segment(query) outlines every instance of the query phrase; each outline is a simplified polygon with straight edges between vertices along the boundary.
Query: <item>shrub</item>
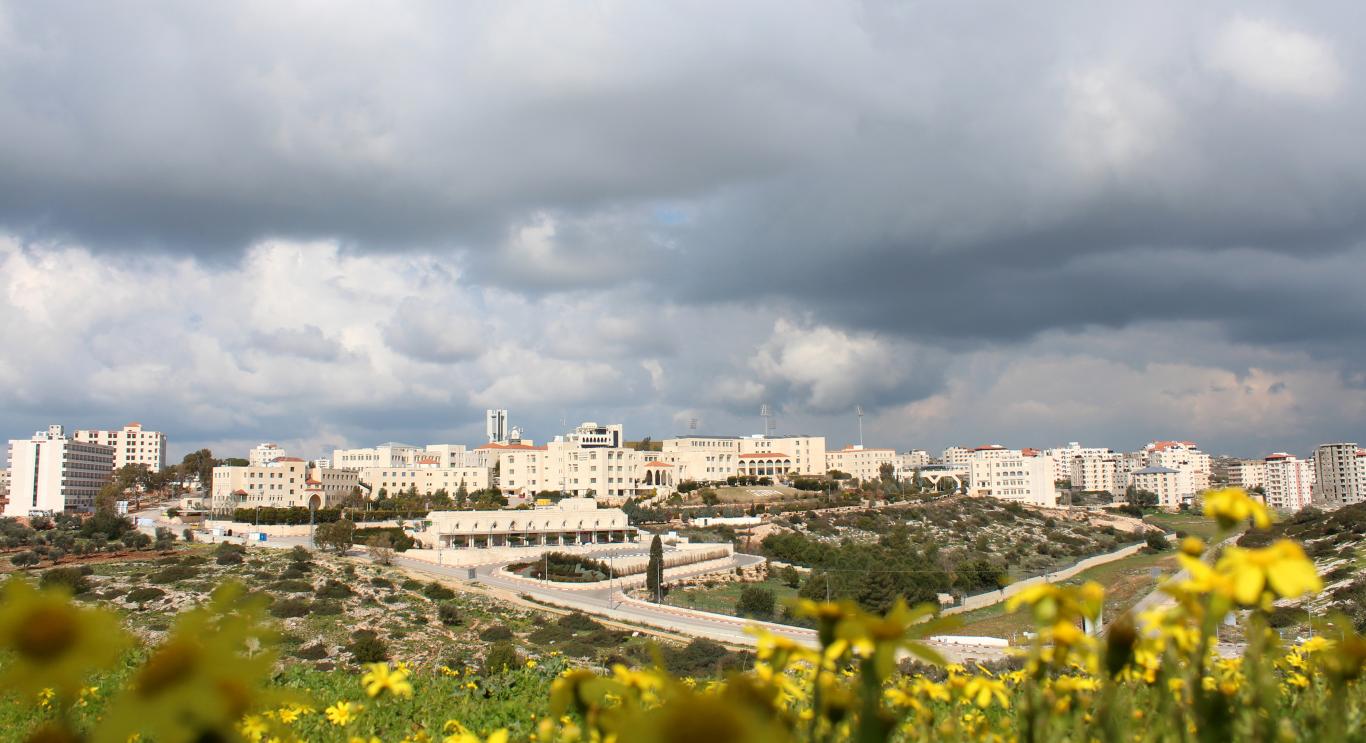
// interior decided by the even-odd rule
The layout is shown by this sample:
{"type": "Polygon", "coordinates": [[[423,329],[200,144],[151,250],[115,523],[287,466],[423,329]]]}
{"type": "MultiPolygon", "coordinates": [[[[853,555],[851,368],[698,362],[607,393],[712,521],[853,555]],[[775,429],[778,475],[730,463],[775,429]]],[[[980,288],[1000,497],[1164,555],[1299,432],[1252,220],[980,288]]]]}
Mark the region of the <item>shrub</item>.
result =
{"type": "Polygon", "coordinates": [[[500,641],[495,643],[489,648],[484,661],[484,674],[489,675],[497,675],[509,669],[516,668],[520,663],[518,654],[513,645],[507,641],[500,641]]]}
{"type": "Polygon", "coordinates": [[[174,565],[165,568],[149,576],[148,581],[152,583],[161,584],[171,583],[192,578],[198,575],[198,571],[193,567],[182,565],[174,565]]]}
{"type": "Polygon", "coordinates": [[[450,626],[457,626],[462,623],[462,619],[460,615],[459,610],[454,604],[448,603],[443,603],[438,606],[438,619],[443,625],[450,626]]]}
{"type": "Polygon", "coordinates": [[[339,615],[343,613],[344,608],[341,602],[334,600],[321,600],[313,603],[311,611],[313,615],[330,616],[339,615]]]}
{"type": "Polygon", "coordinates": [[[231,552],[226,552],[217,555],[216,562],[220,565],[237,565],[244,562],[243,554],[231,552]]]}
{"type": "Polygon", "coordinates": [[[513,632],[504,625],[496,624],[490,626],[481,632],[480,639],[486,642],[495,642],[511,640],[514,636],[513,632]]]}
{"type": "Polygon", "coordinates": [[[45,588],[57,586],[65,587],[74,595],[85,593],[91,588],[80,568],[74,567],[64,567],[62,568],[52,568],[44,572],[40,580],[40,587],[45,588]]]}
{"type": "Polygon", "coordinates": [[[391,588],[394,586],[393,582],[385,578],[379,577],[371,577],[370,583],[373,587],[380,588],[391,588]]]}
{"type": "Polygon", "coordinates": [[[776,604],[774,594],[770,590],[755,586],[748,586],[741,589],[737,606],[737,613],[743,616],[748,616],[762,619],[772,617],[776,604]]]}
{"type": "Polygon", "coordinates": [[[572,612],[562,616],[555,622],[558,626],[573,632],[589,632],[598,630],[603,628],[600,624],[581,612],[572,612]]]}
{"type": "Polygon", "coordinates": [[[1154,552],[1160,552],[1170,549],[1171,545],[1162,532],[1154,530],[1150,530],[1145,534],[1146,545],[1147,549],[1154,552]]]}
{"type": "Polygon", "coordinates": [[[355,595],[351,588],[345,584],[333,579],[329,579],[316,590],[316,595],[321,598],[342,599],[355,595]]]}
{"type": "Polygon", "coordinates": [[[188,566],[196,566],[205,564],[209,561],[205,556],[192,554],[185,556],[180,559],[180,564],[188,566]]]}
{"type": "Polygon", "coordinates": [[[404,580],[401,584],[401,588],[414,591],[423,589],[424,585],[421,581],[409,578],[404,580]]]}
{"type": "Polygon", "coordinates": [[[272,590],[284,593],[304,593],[313,591],[314,587],[310,582],[301,580],[282,580],[268,586],[272,590]]]}
{"type": "Polygon", "coordinates": [[[442,585],[435,581],[431,581],[421,590],[424,596],[435,601],[452,599],[456,595],[453,590],[442,585]]]}
{"type": "Polygon", "coordinates": [[[312,607],[308,600],[297,598],[288,598],[275,602],[270,609],[270,613],[277,618],[291,618],[304,616],[310,613],[312,607]]]}
{"type": "Polygon", "coordinates": [[[386,642],[372,632],[363,634],[357,633],[348,649],[354,661],[358,663],[372,663],[386,661],[389,657],[389,650],[386,642]]]}
{"type": "Polygon", "coordinates": [[[281,578],[287,580],[301,579],[306,577],[308,572],[297,563],[291,563],[280,575],[281,578]]]}
{"type": "Polygon", "coordinates": [[[127,602],[141,604],[166,596],[166,591],[159,588],[153,587],[141,587],[129,591],[124,597],[127,602]]]}
{"type": "Polygon", "coordinates": [[[17,554],[11,557],[11,562],[18,567],[30,567],[39,563],[40,559],[39,555],[31,549],[17,554]]]}
{"type": "Polygon", "coordinates": [[[299,648],[293,653],[294,657],[305,660],[319,660],[329,656],[327,648],[323,643],[315,643],[310,645],[304,646],[299,648]]]}

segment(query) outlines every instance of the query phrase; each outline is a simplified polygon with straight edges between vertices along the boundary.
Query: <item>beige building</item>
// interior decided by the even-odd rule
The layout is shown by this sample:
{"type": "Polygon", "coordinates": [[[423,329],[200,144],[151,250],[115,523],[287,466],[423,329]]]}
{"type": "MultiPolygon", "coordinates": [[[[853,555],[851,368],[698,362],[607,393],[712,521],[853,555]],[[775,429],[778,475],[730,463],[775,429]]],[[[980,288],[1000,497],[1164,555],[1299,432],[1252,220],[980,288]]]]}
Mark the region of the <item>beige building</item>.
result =
{"type": "Polygon", "coordinates": [[[740,455],[757,454],[784,454],[791,458],[791,471],[801,475],[815,476],[824,474],[828,471],[826,440],[821,436],[793,435],[773,436],[753,435],[740,438],[738,450],[740,455]]]}
{"type": "Polygon", "coordinates": [[[975,449],[961,446],[950,446],[943,451],[941,456],[940,463],[946,465],[957,468],[964,467],[969,467],[974,458],[975,449]]]}
{"type": "Polygon", "coordinates": [[[118,430],[77,430],[72,438],[77,441],[108,446],[114,449],[114,470],[128,465],[141,464],[153,471],[158,471],[166,467],[167,447],[167,440],[164,433],[144,430],[141,423],[133,422],[118,430]]]}
{"type": "Polygon", "coordinates": [[[1264,487],[1266,506],[1285,512],[1296,512],[1312,503],[1314,476],[1313,461],[1299,459],[1287,453],[1279,452],[1265,458],[1264,474],[1265,478],[1264,487]]]}
{"type": "Polygon", "coordinates": [[[618,508],[599,508],[593,498],[565,498],[553,507],[524,510],[470,511],[431,511],[417,538],[422,545],[439,549],[475,549],[524,546],[563,546],[620,543],[637,540],[637,531],[629,525],[627,515],[618,508]]]}
{"type": "Polygon", "coordinates": [[[1057,506],[1056,476],[1052,459],[1033,449],[1007,449],[999,445],[989,445],[975,448],[970,465],[969,494],[979,496],[990,497],[1048,507],[1057,506]]]}
{"type": "Polygon", "coordinates": [[[1255,488],[1264,488],[1266,481],[1266,460],[1240,460],[1228,465],[1229,484],[1234,487],[1238,487],[1248,490],[1255,488]]]}
{"type": "Polygon", "coordinates": [[[307,461],[294,457],[279,457],[265,464],[258,465],[214,467],[211,479],[210,507],[214,512],[225,513],[237,508],[274,507],[280,508],[297,507],[328,508],[350,495],[359,484],[358,474],[354,470],[311,467],[307,461]]]}
{"type": "Polygon", "coordinates": [[[726,478],[739,473],[740,438],[736,437],[686,436],[662,440],[662,453],[678,466],[683,479],[705,483],[724,482],[726,478]]]}
{"type": "Polygon", "coordinates": [[[112,475],[116,450],[106,445],[80,441],[67,437],[62,426],[55,424],[25,440],[19,439],[9,441],[9,495],[3,515],[13,517],[68,512],[88,512],[94,509],[95,497],[112,475]]]}
{"type": "Polygon", "coordinates": [[[825,459],[825,471],[836,470],[847,473],[861,481],[874,481],[880,479],[882,464],[891,465],[895,476],[897,454],[894,449],[865,447],[861,445],[850,445],[841,450],[827,451],[825,459]]]}
{"type": "Polygon", "coordinates": [[[1210,487],[1211,457],[1199,449],[1198,445],[1189,441],[1158,441],[1148,444],[1143,450],[1146,464],[1168,468],[1183,473],[1188,480],[1189,495],[1193,495],[1204,491],[1210,487]]]}
{"type": "Polygon", "coordinates": [[[1158,465],[1151,465],[1131,472],[1129,476],[1131,485],[1138,489],[1153,493],[1157,496],[1158,506],[1168,510],[1176,510],[1182,502],[1189,500],[1193,495],[1189,473],[1158,465]]]}
{"type": "Polygon", "coordinates": [[[1315,482],[1314,504],[1320,508],[1331,509],[1366,501],[1366,453],[1355,442],[1325,444],[1317,447],[1314,454],[1315,482]]]}

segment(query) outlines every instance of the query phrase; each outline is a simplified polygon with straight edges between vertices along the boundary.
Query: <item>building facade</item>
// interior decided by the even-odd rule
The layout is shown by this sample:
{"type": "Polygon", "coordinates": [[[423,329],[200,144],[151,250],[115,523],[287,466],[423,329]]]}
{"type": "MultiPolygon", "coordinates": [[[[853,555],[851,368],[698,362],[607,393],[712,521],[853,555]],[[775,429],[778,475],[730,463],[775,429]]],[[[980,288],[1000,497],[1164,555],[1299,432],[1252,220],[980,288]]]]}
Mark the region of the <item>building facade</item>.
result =
{"type": "Polygon", "coordinates": [[[1314,504],[1321,508],[1332,509],[1366,501],[1366,452],[1353,442],[1324,444],[1317,447],[1314,454],[1315,484],[1314,504]]]}
{"type": "Polygon", "coordinates": [[[1267,464],[1265,460],[1240,460],[1228,464],[1227,469],[1230,486],[1251,490],[1255,488],[1264,488],[1266,481],[1266,474],[1267,464]]]}
{"type": "Polygon", "coordinates": [[[637,531],[629,525],[627,515],[618,508],[599,508],[593,498],[565,498],[553,507],[522,510],[478,511],[435,511],[428,514],[424,527],[417,535],[418,541],[425,546],[440,549],[475,549],[524,546],[563,546],[620,543],[637,540],[637,531]]]}
{"type": "Polygon", "coordinates": [[[1309,460],[1301,460],[1290,454],[1280,452],[1267,456],[1264,461],[1264,485],[1265,501],[1267,506],[1283,512],[1295,512],[1311,505],[1315,478],[1314,463],[1309,460]]]}
{"type": "Polygon", "coordinates": [[[260,443],[250,451],[248,459],[250,465],[255,466],[264,466],[276,460],[289,457],[286,450],[274,443],[260,443]]]}
{"type": "Polygon", "coordinates": [[[9,463],[10,491],[4,511],[5,516],[23,516],[69,512],[88,512],[94,509],[96,495],[112,476],[116,454],[112,447],[67,437],[62,426],[54,425],[26,440],[17,439],[9,441],[9,463]]]}
{"type": "Polygon", "coordinates": [[[847,473],[861,481],[874,481],[880,479],[882,465],[890,465],[895,476],[897,454],[894,449],[880,448],[868,448],[861,445],[852,445],[839,450],[827,452],[825,462],[826,471],[835,470],[847,473]]]}
{"type": "Polygon", "coordinates": [[[144,464],[150,471],[158,471],[166,467],[167,447],[167,440],[164,433],[144,430],[141,423],[133,422],[118,430],[77,430],[72,438],[77,441],[108,446],[114,449],[114,470],[130,465],[144,464]]]}
{"type": "Polygon", "coordinates": [[[1051,507],[1057,505],[1056,479],[1052,459],[1033,449],[1007,449],[996,444],[975,448],[969,467],[970,471],[969,494],[1027,503],[1038,506],[1051,507]]]}
{"type": "Polygon", "coordinates": [[[210,507],[215,512],[226,513],[238,508],[275,507],[279,508],[300,507],[321,508],[334,507],[337,502],[351,494],[359,484],[358,472],[347,469],[311,467],[307,461],[294,457],[278,457],[265,464],[240,466],[220,466],[213,469],[211,480],[210,507]]]}
{"type": "Polygon", "coordinates": [[[1158,507],[1169,510],[1179,509],[1181,503],[1188,500],[1193,496],[1189,473],[1158,465],[1150,465],[1134,471],[1129,475],[1131,485],[1137,489],[1147,491],[1156,495],[1158,507]]]}

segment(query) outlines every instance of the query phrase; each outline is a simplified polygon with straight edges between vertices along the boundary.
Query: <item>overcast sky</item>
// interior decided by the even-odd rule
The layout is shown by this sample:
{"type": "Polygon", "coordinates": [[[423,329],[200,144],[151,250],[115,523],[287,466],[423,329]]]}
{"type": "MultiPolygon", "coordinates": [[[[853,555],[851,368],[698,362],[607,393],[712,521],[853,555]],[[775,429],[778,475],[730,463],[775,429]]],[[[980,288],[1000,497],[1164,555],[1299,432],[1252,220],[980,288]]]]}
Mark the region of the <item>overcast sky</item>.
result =
{"type": "Polygon", "coordinates": [[[625,423],[629,438],[687,433],[757,433],[761,403],[773,405],[779,433],[824,433],[833,447],[856,440],[855,405],[864,406],[867,444],[936,450],[955,443],[1047,447],[1071,441],[1129,449],[1155,438],[1196,439],[1207,451],[1250,456],[1366,437],[1366,6],[1358,2],[723,2],[653,3],[9,2],[0,3],[0,438],[23,437],[50,422],[113,428],[133,419],[170,434],[174,458],[203,445],[229,456],[271,439],[306,457],[382,441],[480,443],[485,407],[502,407],[538,441],[582,420],[625,423]]]}

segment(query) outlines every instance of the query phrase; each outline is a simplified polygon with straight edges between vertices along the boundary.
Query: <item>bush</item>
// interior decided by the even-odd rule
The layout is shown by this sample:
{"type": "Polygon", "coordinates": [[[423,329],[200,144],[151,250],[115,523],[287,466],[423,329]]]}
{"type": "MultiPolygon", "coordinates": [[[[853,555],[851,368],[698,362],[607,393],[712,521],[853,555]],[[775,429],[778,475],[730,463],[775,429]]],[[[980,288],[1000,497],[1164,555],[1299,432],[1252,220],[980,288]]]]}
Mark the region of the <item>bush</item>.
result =
{"type": "Polygon", "coordinates": [[[504,625],[496,624],[490,626],[481,632],[480,639],[486,642],[495,642],[511,640],[514,636],[513,632],[504,625]]]}
{"type": "Polygon", "coordinates": [[[370,581],[371,586],[378,588],[391,588],[394,586],[393,582],[385,578],[379,577],[373,577],[370,581]]]}
{"type": "Polygon", "coordinates": [[[315,615],[326,616],[331,616],[343,614],[344,608],[340,601],[332,600],[321,600],[313,603],[311,613],[315,615]]]}
{"type": "Polygon", "coordinates": [[[600,624],[581,612],[572,612],[559,618],[556,623],[558,626],[573,632],[589,632],[598,630],[603,628],[600,624]]]}
{"type": "Polygon", "coordinates": [[[301,579],[307,577],[308,571],[305,567],[298,563],[291,563],[284,571],[282,571],[280,577],[286,580],[301,579]]]}
{"type": "Polygon", "coordinates": [[[348,650],[354,661],[358,663],[373,663],[385,661],[389,658],[389,649],[386,642],[372,632],[357,632],[348,650]]]}
{"type": "Polygon", "coordinates": [[[436,601],[453,599],[456,595],[453,590],[442,585],[435,581],[431,581],[422,590],[423,595],[430,599],[436,601]]]}
{"type": "Polygon", "coordinates": [[[1150,530],[1145,534],[1146,545],[1147,549],[1154,552],[1158,552],[1165,551],[1171,548],[1171,544],[1166,538],[1164,534],[1160,531],[1150,530]]]}
{"type": "Polygon", "coordinates": [[[334,579],[329,579],[316,590],[316,595],[321,598],[342,599],[356,595],[349,586],[334,579]]]}
{"type": "Polygon", "coordinates": [[[75,596],[86,592],[91,588],[80,568],[74,567],[64,567],[62,568],[51,568],[43,573],[40,580],[40,588],[46,588],[60,586],[66,588],[75,596]]]}
{"type": "Polygon", "coordinates": [[[310,613],[312,607],[308,600],[297,598],[288,598],[275,602],[270,609],[270,613],[277,618],[291,618],[304,616],[310,613]]]}
{"type": "Polygon", "coordinates": [[[124,597],[127,602],[141,604],[166,596],[166,591],[159,588],[153,587],[141,587],[129,591],[124,597]]]}
{"type": "Polygon", "coordinates": [[[18,567],[30,567],[39,563],[41,559],[37,553],[31,550],[16,554],[10,558],[13,564],[18,567]]]}
{"type": "Polygon", "coordinates": [[[148,581],[157,584],[164,584],[171,583],[195,577],[198,575],[198,571],[193,567],[182,565],[174,565],[165,568],[149,576],[148,581]]]}
{"type": "Polygon", "coordinates": [[[313,591],[314,587],[310,582],[301,580],[282,580],[268,586],[272,590],[284,593],[305,593],[313,591]]]}
{"type": "Polygon", "coordinates": [[[422,590],[424,586],[423,582],[411,578],[407,578],[400,584],[402,589],[414,591],[422,590]]]}
{"type": "Polygon", "coordinates": [[[510,669],[516,668],[520,663],[519,657],[513,645],[507,641],[495,642],[489,649],[484,660],[484,675],[496,675],[510,669]]]}
{"type": "Polygon", "coordinates": [[[454,604],[447,603],[443,603],[438,606],[438,619],[443,625],[450,626],[458,626],[463,622],[458,609],[454,604]]]}
{"type": "Polygon", "coordinates": [[[774,594],[770,590],[755,586],[747,586],[741,589],[737,606],[737,614],[762,619],[770,618],[773,614],[776,604],[774,594]]]}

